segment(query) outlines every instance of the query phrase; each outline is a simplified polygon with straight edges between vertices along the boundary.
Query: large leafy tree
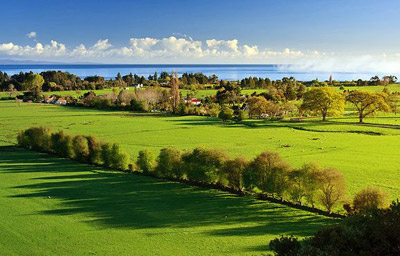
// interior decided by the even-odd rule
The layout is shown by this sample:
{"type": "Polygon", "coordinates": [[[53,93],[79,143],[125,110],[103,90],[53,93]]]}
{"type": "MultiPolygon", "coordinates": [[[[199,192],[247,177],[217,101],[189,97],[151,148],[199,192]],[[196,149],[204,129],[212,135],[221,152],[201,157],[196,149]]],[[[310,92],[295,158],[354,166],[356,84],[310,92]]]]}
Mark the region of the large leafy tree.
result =
{"type": "Polygon", "coordinates": [[[322,120],[325,121],[328,115],[335,115],[343,113],[344,109],[345,101],[343,95],[337,92],[334,88],[330,87],[316,87],[306,92],[304,96],[304,100],[302,105],[302,109],[320,113],[322,116],[322,120]]]}
{"type": "Polygon", "coordinates": [[[359,118],[359,122],[362,123],[365,117],[372,115],[379,111],[387,112],[391,109],[387,99],[387,94],[379,92],[371,92],[354,90],[350,92],[347,96],[347,101],[353,104],[358,112],[359,118]]]}
{"type": "Polygon", "coordinates": [[[37,74],[30,74],[26,81],[27,89],[31,91],[41,90],[41,88],[44,83],[44,79],[41,75],[37,74]]]}

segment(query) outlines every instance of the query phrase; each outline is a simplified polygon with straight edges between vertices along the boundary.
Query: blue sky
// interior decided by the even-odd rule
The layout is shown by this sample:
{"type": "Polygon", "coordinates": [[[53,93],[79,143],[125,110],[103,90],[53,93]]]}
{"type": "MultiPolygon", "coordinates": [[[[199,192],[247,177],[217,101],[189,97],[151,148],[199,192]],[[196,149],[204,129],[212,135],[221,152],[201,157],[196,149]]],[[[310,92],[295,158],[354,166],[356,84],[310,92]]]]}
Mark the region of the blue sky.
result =
{"type": "Polygon", "coordinates": [[[0,58],[47,59],[70,61],[130,62],[134,61],[151,62],[191,62],[196,63],[205,62],[232,63],[240,61],[259,63],[279,62],[283,63],[300,62],[304,59],[365,57],[378,56],[397,56],[400,52],[399,35],[398,30],[400,21],[397,17],[400,9],[400,1],[396,0],[354,0],[318,1],[304,0],[300,1],[258,0],[194,0],[190,1],[176,0],[163,1],[159,0],[127,1],[55,0],[19,1],[3,1],[0,21],[3,25],[0,35],[0,58]],[[138,39],[149,38],[146,42],[138,39]],[[179,41],[170,40],[172,36],[179,41]]]}

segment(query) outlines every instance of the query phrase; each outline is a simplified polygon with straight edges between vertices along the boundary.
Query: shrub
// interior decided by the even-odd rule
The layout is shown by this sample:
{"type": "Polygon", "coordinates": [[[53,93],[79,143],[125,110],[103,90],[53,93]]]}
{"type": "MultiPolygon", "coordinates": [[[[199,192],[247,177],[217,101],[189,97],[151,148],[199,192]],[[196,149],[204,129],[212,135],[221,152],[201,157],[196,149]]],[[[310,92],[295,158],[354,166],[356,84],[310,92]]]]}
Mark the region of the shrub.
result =
{"type": "Polygon", "coordinates": [[[71,136],[64,134],[64,132],[63,131],[59,131],[59,132],[51,134],[51,142],[52,144],[51,151],[62,157],[71,158],[75,158],[75,154],[73,146],[73,140],[71,136]]]}
{"type": "Polygon", "coordinates": [[[87,138],[81,135],[78,135],[73,138],[72,145],[74,153],[75,158],[80,161],[87,162],[88,162],[89,158],[89,148],[87,138]]]}
{"type": "Polygon", "coordinates": [[[246,119],[246,115],[245,111],[241,110],[239,110],[236,116],[236,122],[241,122],[246,119]]]}
{"type": "Polygon", "coordinates": [[[106,167],[111,167],[112,161],[112,145],[109,143],[102,143],[101,146],[101,156],[102,164],[106,167]]]}
{"type": "Polygon", "coordinates": [[[122,150],[118,144],[114,143],[112,146],[111,151],[111,168],[112,168],[124,171],[127,170],[128,165],[129,163],[129,157],[127,153],[123,150],[122,150]]]}
{"type": "Polygon", "coordinates": [[[218,117],[224,121],[225,122],[231,119],[232,119],[234,111],[230,108],[229,107],[224,105],[221,109],[221,110],[218,115],[218,117]]]}
{"type": "Polygon", "coordinates": [[[180,150],[174,147],[168,147],[161,149],[161,150],[157,160],[157,164],[156,171],[157,175],[161,177],[174,178],[183,178],[182,163],[182,154],[180,150]]]}
{"type": "Polygon", "coordinates": [[[89,158],[90,163],[97,164],[101,164],[101,146],[100,144],[95,137],[91,136],[86,136],[89,150],[88,160],[89,158]]]}
{"type": "Polygon", "coordinates": [[[383,207],[385,203],[386,196],[383,191],[379,190],[381,189],[371,187],[367,187],[362,190],[356,194],[353,200],[353,208],[355,212],[364,213],[369,212],[369,211],[383,207]]]}
{"type": "Polygon", "coordinates": [[[136,164],[139,170],[140,170],[144,173],[149,173],[153,171],[154,162],[154,158],[152,152],[147,149],[146,149],[139,151],[139,153],[138,158],[136,164]]]}
{"type": "Polygon", "coordinates": [[[296,256],[299,251],[301,247],[301,245],[297,238],[296,238],[292,236],[286,237],[287,236],[282,236],[280,237],[270,241],[269,246],[270,249],[273,250],[276,256],[296,256]]]}
{"type": "Polygon", "coordinates": [[[18,134],[17,138],[18,144],[26,148],[44,152],[50,152],[51,150],[51,132],[49,128],[43,127],[32,127],[18,134]]]}

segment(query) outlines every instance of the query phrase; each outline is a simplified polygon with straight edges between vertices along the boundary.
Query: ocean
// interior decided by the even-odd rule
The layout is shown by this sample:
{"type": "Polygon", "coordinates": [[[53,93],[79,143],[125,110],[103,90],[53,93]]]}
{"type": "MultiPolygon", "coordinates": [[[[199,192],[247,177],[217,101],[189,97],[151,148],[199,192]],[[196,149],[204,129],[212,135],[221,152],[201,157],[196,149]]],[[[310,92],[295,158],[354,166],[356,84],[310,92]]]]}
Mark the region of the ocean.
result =
{"type": "Polygon", "coordinates": [[[307,81],[315,79],[322,81],[328,80],[330,75],[336,80],[342,81],[347,80],[354,80],[361,79],[368,80],[375,75],[383,75],[378,73],[342,72],[323,72],[309,71],[302,69],[296,70],[296,66],[284,65],[276,65],[272,64],[266,65],[242,65],[194,64],[188,64],[172,65],[166,64],[162,65],[158,64],[150,64],[146,65],[142,64],[129,65],[115,64],[9,64],[11,65],[0,64],[0,71],[5,72],[11,75],[21,72],[33,71],[35,73],[50,70],[56,70],[67,71],[78,76],[83,78],[87,76],[96,75],[102,76],[108,79],[115,77],[119,71],[122,75],[131,73],[145,76],[146,78],[156,72],[159,74],[163,71],[171,72],[176,71],[179,75],[186,72],[191,73],[200,72],[209,75],[217,75],[220,79],[233,80],[239,80],[249,76],[256,77],[269,78],[273,80],[280,79],[284,77],[293,77],[300,81],[307,81]]]}

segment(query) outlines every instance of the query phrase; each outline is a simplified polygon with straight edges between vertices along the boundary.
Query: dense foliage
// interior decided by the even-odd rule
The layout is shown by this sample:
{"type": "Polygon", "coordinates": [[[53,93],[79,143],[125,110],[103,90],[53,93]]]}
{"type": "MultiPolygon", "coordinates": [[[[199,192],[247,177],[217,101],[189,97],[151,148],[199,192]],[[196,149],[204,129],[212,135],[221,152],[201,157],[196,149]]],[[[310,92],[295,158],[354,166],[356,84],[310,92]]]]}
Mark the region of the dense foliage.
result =
{"type": "Polygon", "coordinates": [[[400,206],[399,202],[394,202],[389,208],[385,209],[372,208],[365,212],[354,215],[347,218],[338,224],[333,226],[329,226],[319,231],[312,237],[301,243],[294,237],[283,237],[270,241],[270,248],[274,251],[276,256],[306,256],[310,255],[321,256],[379,256],[400,255],[400,206]]]}

